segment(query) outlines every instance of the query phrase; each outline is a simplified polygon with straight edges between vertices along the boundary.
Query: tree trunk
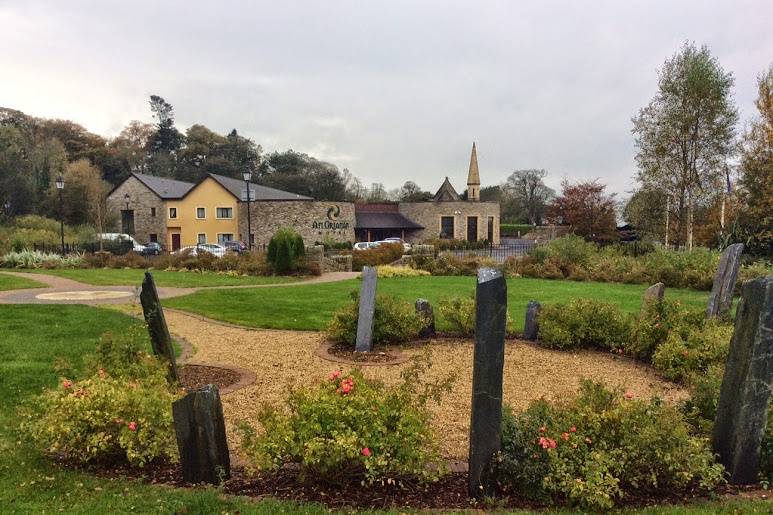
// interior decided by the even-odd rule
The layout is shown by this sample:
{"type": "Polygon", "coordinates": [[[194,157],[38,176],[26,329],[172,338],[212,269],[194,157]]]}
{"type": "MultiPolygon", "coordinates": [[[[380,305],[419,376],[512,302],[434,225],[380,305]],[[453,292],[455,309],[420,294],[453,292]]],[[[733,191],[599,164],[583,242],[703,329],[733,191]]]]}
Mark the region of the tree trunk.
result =
{"type": "Polygon", "coordinates": [[[688,204],[687,209],[688,209],[687,232],[687,246],[689,251],[692,251],[693,247],[693,204],[692,191],[690,188],[688,191],[688,204]]]}

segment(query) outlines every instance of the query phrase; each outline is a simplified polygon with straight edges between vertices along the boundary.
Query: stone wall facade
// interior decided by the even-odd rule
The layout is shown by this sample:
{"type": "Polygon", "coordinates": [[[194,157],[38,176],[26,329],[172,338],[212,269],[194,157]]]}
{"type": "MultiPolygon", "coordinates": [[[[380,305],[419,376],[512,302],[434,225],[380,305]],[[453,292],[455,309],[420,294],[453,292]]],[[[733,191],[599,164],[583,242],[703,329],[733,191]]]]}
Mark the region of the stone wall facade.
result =
{"type": "Polygon", "coordinates": [[[108,196],[107,203],[109,210],[114,213],[117,224],[110,232],[124,232],[121,223],[122,217],[121,212],[127,209],[127,202],[124,195],[129,194],[128,209],[134,211],[134,238],[141,243],[151,242],[151,235],[156,235],[157,241],[163,245],[166,240],[166,212],[164,201],[134,176],[131,176],[108,196]]]}
{"type": "Polygon", "coordinates": [[[493,218],[492,239],[493,243],[499,244],[500,240],[499,228],[500,220],[500,204],[496,202],[484,202],[454,201],[452,202],[401,202],[398,206],[399,212],[408,218],[424,226],[424,230],[411,231],[410,235],[406,232],[406,239],[412,243],[440,237],[441,229],[441,217],[454,217],[454,239],[468,240],[468,233],[467,229],[469,217],[477,217],[476,241],[481,241],[489,239],[488,230],[489,217],[493,218]]]}
{"type": "MultiPolygon", "coordinates": [[[[354,242],[355,209],[353,203],[346,202],[304,201],[256,201],[250,203],[251,230],[254,237],[254,244],[259,248],[268,244],[273,234],[280,228],[290,227],[302,236],[306,245],[312,245],[316,242],[322,242],[327,238],[337,242],[354,242]]],[[[238,207],[239,215],[239,230],[243,240],[247,242],[247,202],[240,202],[238,207]]]]}

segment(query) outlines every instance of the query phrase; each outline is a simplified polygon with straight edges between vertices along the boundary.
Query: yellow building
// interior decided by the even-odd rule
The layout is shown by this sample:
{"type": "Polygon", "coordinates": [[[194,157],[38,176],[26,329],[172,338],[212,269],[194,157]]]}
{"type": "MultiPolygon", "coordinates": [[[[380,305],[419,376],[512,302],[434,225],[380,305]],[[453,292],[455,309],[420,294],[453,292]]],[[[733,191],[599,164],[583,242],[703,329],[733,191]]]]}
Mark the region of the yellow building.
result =
{"type": "Polygon", "coordinates": [[[211,175],[206,177],[192,188],[179,200],[170,200],[166,202],[167,238],[166,244],[167,248],[174,250],[184,247],[207,243],[220,243],[239,239],[237,213],[238,198],[211,175]]]}

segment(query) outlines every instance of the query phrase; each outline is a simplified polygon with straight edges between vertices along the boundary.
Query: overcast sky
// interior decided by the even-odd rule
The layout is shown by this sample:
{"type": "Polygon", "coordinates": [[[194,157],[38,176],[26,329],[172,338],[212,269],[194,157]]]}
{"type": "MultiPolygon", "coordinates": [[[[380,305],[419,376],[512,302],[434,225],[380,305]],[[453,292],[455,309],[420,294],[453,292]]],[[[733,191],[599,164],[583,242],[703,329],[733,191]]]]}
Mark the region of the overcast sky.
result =
{"type": "Polygon", "coordinates": [[[501,183],[514,168],[547,168],[549,185],[557,188],[563,176],[573,180],[598,177],[619,194],[631,189],[635,167],[630,118],[655,95],[658,67],[687,40],[706,45],[736,80],[735,97],[743,121],[754,115],[755,77],[773,61],[773,1],[728,1],[490,2],[352,1],[284,2],[174,1],[152,2],[16,1],[0,0],[0,106],[15,108],[35,116],[69,118],[104,136],[114,136],[132,119],[151,121],[146,97],[157,93],[173,104],[180,130],[199,122],[222,134],[235,128],[270,151],[291,148],[347,168],[366,183],[383,182],[390,189],[409,179],[434,192],[447,174],[460,192],[464,190],[471,143],[477,141],[482,185],[501,183]]]}

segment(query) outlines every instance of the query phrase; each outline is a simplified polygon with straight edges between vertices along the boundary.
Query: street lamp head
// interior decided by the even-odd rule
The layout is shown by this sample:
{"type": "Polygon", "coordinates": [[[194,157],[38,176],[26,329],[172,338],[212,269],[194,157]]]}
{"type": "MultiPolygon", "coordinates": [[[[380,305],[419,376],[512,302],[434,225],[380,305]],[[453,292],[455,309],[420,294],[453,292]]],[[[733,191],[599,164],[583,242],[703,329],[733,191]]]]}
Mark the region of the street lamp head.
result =
{"type": "Polygon", "coordinates": [[[124,196],[124,200],[128,202],[130,200],[130,196],[127,192],[124,196]]]}
{"type": "Polygon", "coordinates": [[[249,182],[251,180],[252,174],[251,170],[248,169],[243,172],[243,178],[245,182],[249,182]]]}
{"type": "Polygon", "coordinates": [[[64,187],[64,179],[61,175],[57,177],[55,181],[56,187],[57,189],[62,190],[64,187]]]}

